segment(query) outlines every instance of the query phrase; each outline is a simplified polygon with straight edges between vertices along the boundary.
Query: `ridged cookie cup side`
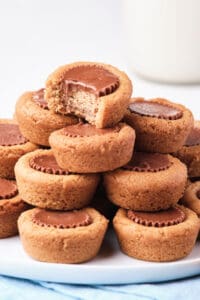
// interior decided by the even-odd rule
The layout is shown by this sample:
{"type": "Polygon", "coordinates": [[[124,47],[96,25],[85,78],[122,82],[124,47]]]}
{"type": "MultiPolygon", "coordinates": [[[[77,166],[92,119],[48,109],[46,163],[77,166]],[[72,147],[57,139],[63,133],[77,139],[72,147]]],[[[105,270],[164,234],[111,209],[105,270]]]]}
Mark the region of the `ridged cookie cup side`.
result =
{"type": "Polygon", "coordinates": [[[174,261],[182,258],[188,255],[192,250],[195,244],[199,230],[200,224],[199,220],[196,214],[190,210],[182,206],[177,206],[185,213],[186,217],[183,222],[175,225],[162,227],[150,227],[138,224],[131,220],[127,216],[127,211],[123,209],[119,209],[113,220],[113,225],[122,251],[129,256],[135,258],[142,260],[160,262],[174,261]]]}
{"type": "Polygon", "coordinates": [[[22,133],[27,139],[36,144],[45,146],[49,146],[48,138],[50,134],[54,131],[69,125],[75,124],[79,121],[76,117],[72,116],[64,116],[56,114],[49,110],[41,108],[34,100],[33,102],[33,96],[36,92],[26,92],[19,98],[16,104],[15,111],[15,116],[18,122],[20,129],[22,133]]]}
{"type": "Polygon", "coordinates": [[[196,146],[189,147],[185,146],[182,147],[176,152],[172,154],[179,159],[184,163],[186,164],[188,171],[188,176],[191,177],[200,177],[200,145],[196,145],[196,146]]]}
{"type": "Polygon", "coordinates": [[[198,182],[191,183],[188,185],[185,191],[183,198],[181,199],[181,203],[185,206],[194,211],[198,216],[200,219],[200,198],[199,200],[200,194],[200,181],[196,181],[198,182]]]}
{"type": "MultiPolygon", "coordinates": [[[[141,115],[133,112],[131,112],[128,108],[124,120],[131,126],[135,129],[137,138],[136,139],[136,149],[139,151],[153,152],[166,153],[170,153],[175,152],[183,146],[186,139],[193,125],[194,121],[191,111],[182,105],[174,103],[165,99],[150,99],[149,101],[154,103],[163,104],[173,108],[174,107],[182,112],[182,117],[175,120],[171,120],[153,117],[141,115]]],[[[129,102],[132,103],[142,100],[135,98],[136,99],[129,102]]]]}
{"type": "Polygon", "coordinates": [[[113,131],[106,134],[87,136],[78,136],[76,137],[64,135],[62,130],[53,132],[50,136],[49,141],[56,159],[59,166],[72,172],[79,173],[95,173],[113,170],[127,163],[131,158],[134,146],[135,138],[135,132],[131,127],[123,123],[119,123],[119,131],[115,131],[113,126],[113,131]]]}
{"type": "MultiPolygon", "coordinates": [[[[110,65],[101,63],[91,62],[77,62],[62,66],[55,70],[48,78],[46,82],[46,92],[45,97],[48,103],[49,108],[55,112],[65,113],[65,104],[62,99],[63,95],[63,84],[65,79],[65,75],[68,70],[81,66],[92,66],[102,68],[110,72],[118,77],[119,81],[119,85],[117,89],[113,92],[107,95],[99,97],[98,100],[99,104],[95,114],[92,118],[89,114],[81,117],[86,119],[90,123],[94,125],[98,128],[102,128],[111,127],[118,123],[123,117],[126,111],[132,92],[132,84],[130,80],[126,74],[118,69],[110,65]]],[[[93,104],[88,102],[89,106],[93,104]]]]}
{"type": "MultiPolygon", "coordinates": [[[[8,178],[9,179],[14,179],[15,177],[14,171],[14,167],[19,158],[25,154],[33,151],[39,148],[38,147],[38,146],[28,141],[27,140],[24,144],[9,146],[0,146],[0,177],[8,178]]],[[[0,124],[17,124],[16,120],[6,119],[0,119],[0,124]]]]}
{"type": "Polygon", "coordinates": [[[78,174],[58,175],[45,173],[34,169],[30,166],[30,160],[41,155],[53,156],[52,150],[38,150],[22,157],[18,162],[15,167],[16,179],[20,195],[24,201],[32,205],[37,206],[42,208],[46,208],[58,210],[68,210],[81,208],[89,204],[94,194],[99,181],[99,175],[95,174],[78,174]]]}
{"type": "Polygon", "coordinates": [[[26,211],[29,207],[21,198],[18,194],[17,196],[13,197],[10,199],[1,199],[0,202],[0,238],[6,238],[12,236],[19,234],[18,233],[17,221],[22,212],[26,211]]]}
{"type": "Polygon", "coordinates": [[[33,209],[21,215],[18,221],[18,225],[22,244],[25,250],[33,259],[45,262],[62,263],[79,263],[87,261],[95,257],[99,251],[101,245],[108,225],[108,220],[94,209],[90,208],[84,208],[83,211],[90,215],[92,219],[92,223],[90,225],[73,228],[66,228],[66,229],[43,226],[37,224],[33,222],[33,217],[37,209],[33,209]]]}
{"type": "Polygon", "coordinates": [[[146,211],[153,211],[164,210],[176,204],[182,196],[185,189],[187,178],[187,170],[185,165],[175,158],[168,154],[167,156],[172,164],[168,169],[156,172],[139,172],[121,168],[104,174],[104,184],[109,200],[118,206],[127,209],[146,211]]]}
{"type": "Polygon", "coordinates": [[[173,155],[180,159],[183,163],[185,163],[188,169],[188,176],[191,177],[200,177],[200,121],[195,119],[194,126],[190,132],[184,145],[177,152],[173,153],[173,155]]]}

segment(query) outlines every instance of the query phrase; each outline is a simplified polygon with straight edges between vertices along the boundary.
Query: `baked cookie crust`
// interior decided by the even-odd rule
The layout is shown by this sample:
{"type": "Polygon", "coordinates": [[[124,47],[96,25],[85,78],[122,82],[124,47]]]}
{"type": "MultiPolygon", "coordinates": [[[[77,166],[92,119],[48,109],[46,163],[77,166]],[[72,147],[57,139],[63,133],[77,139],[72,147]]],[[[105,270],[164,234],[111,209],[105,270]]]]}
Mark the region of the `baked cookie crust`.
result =
{"type": "Polygon", "coordinates": [[[196,181],[198,182],[191,183],[187,188],[185,191],[183,198],[181,199],[181,203],[195,212],[198,216],[200,219],[200,198],[199,200],[200,194],[200,181],[196,181]],[[198,198],[198,194],[199,192],[199,196],[198,198]]]}
{"type": "Polygon", "coordinates": [[[188,255],[192,250],[196,241],[200,225],[199,219],[195,213],[189,209],[188,209],[183,206],[177,205],[176,207],[180,208],[186,214],[186,219],[182,222],[176,225],[161,227],[150,227],[139,224],[131,220],[127,216],[127,211],[120,208],[114,218],[113,223],[114,228],[122,251],[129,256],[142,260],[159,262],[172,261],[180,259],[188,255]]]}
{"type": "Polygon", "coordinates": [[[60,167],[76,173],[97,173],[115,169],[127,163],[131,158],[133,150],[135,138],[135,133],[132,128],[124,123],[120,123],[113,128],[101,129],[97,129],[93,126],[88,124],[81,124],[66,128],[69,132],[65,134],[63,129],[53,132],[50,136],[49,141],[57,161],[60,167]],[[76,135],[70,134],[70,130],[75,130],[79,133],[76,135]],[[91,136],[88,134],[89,130],[94,131],[91,136]]]}
{"type": "MultiPolygon", "coordinates": [[[[27,153],[35,150],[38,149],[38,146],[28,141],[25,142],[25,143],[17,145],[9,146],[1,146],[0,144],[0,177],[8,178],[9,179],[14,179],[15,177],[14,171],[14,167],[16,163],[20,157],[27,153]]],[[[12,120],[4,119],[0,119],[0,124],[15,124],[17,125],[16,121],[12,120]]]]}
{"type": "MultiPolygon", "coordinates": [[[[182,116],[177,119],[167,119],[142,115],[132,112],[128,109],[124,119],[131,126],[135,129],[136,133],[136,149],[139,151],[153,152],[166,153],[170,153],[174,152],[178,150],[183,146],[186,139],[192,127],[194,122],[192,113],[187,108],[182,105],[171,102],[165,99],[159,98],[154,99],[150,99],[147,101],[154,103],[162,104],[176,109],[182,112],[182,116]]],[[[132,98],[129,104],[139,102],[144,101],[144,98],[132,98]]]]}
{"type": "Polygon", "coordinates": [[[33,222],[34,214],[39,210],[36,208],[23,213],[19,218],[18,223],[21,241],[26,252],[34,259],[45,262],[62,263],[79,263],[87,261],[95,257],[100,249],[108,224],[108,220],[93,208],[84,208],[83,211],[90,215],[92,219],[92,224],[85,226],[81,226],[74,228],[55,228],[51,226],[42,226],[33,222]]]}
{"type": "MultiPolygon", "coordinates": [[[[29,207],[21,198],[18,193],[16,187],[16,193],[13,194],[13,197],[11,194],[9,197],[5,196],[3,198],[1,194],[0,205],[0,238],[5,238],[19,234],[18,233],[17,220],[21,213],[28,209],[29,207]]],[[[7,181],[10,182],[15,185],[17,183],[16,182],[12,180],[12,181],[7,181]]],[[[2,180],[6,181],[8,180],[5,180],[0,178],[0,180],[2,180]]]]}
{"type": "Polygon", "coordinates": [[[120,168],[111,172],[104,173],[104,184],[109,200],[118,206],[127,209],[131,209],[141,211],[153,211],[164,210],[176,204],[182,196],[185,189],[187,178],[187,171],[186,166],[177,159],[170,155],[165,155],[167,156],[171,164],[168,169],[155,172],[141,172],[120,168]]]}
{"type": "Polygon", "coordinates": [[[16,104],[15,115],[22,133],[27,139],[36,144],[45,146],[49,146],[48,138],[50,134],[54,131],[62,128],[69,125],[75,124],[79,121],[76,117],[72,116],[65,116],[54,113],[48,109],[45,109],[39,106],[33,99],[36,92],[25,92],[19,99],[16,104]]]}
{"type": "Polygon", "coordinates": [[[118,123],[123,117],[126,111],[132,92],[132,85],[130,80],[125,73],[110,65],[101,63],[91,62],[78,62],[66,65],[60,67],[49,76],[46,82],[46,89],[45,98],[48,103],[49,108],[54,112],[64,114],[71,113],[85,119],[90,123],[94,125],[98,128],[102,128],[111,127],[118,123]],[[64,85],[66,74],[71,69],[79,67],[85,67],[85,66],[103,69],[109,72],[117,77],[119,81],[119,85],[117,89],[110,93],[103,96],[99,96],[95,97],[90,94],[83,91],[79,91],[71,97],[70,103],[65,99],[64,85]]]}
{"type": "MultiPolygon", "coordinates": [[[[188,176],[191,177],[199,177],[200,175],[200,144],[196,144],[198,145],[184,145],[176,152],[172,154],[181,160],[181,161],[187,165],[188,171],[188,176]]],[[[195,121],[194,126],[194,128],[199,130],[199,137],[200,135],[200,121],[195,121]]]]}
{"type": "Polygon", "coordinates": [[[45,173],[41,171],[34,169],[30,166],[30,160],[36,157],[39,157],[44,155],[48,157],[53,155],[52,150],[38,150],[23,156],[18,162],[15,167],[16,179],[20,195],[24,201],[32,205],[37,206],[41,208],[46,208],[58,210],[68,210],[81,208],[88,205],[92,199],[98,184],[99,180],[99,174],[73,174],[61,175],[45,173]]]}

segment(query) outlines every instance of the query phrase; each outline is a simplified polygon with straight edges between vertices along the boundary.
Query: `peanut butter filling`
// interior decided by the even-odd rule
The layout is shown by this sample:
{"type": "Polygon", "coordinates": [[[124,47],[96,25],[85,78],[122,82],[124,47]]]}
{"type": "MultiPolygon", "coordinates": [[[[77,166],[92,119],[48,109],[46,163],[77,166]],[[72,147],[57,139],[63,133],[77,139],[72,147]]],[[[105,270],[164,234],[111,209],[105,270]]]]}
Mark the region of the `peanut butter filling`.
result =
{"type": "Polygon", "coordinates": [[[66,71],[64,75],[64,80],[60,83],[58,94],[60,95],[61,101],[60,105],[62,110],[65,114],[74,114],[79,117],[85,119],[91,123],[91,124],[95,124],[95,119],[99,109],[101,98],[115,92],[118,88],[120,83],[119,78],[108,70],[103,67],[96,65],[80,65],[81,66],[76,66],[66,71]]]}
{"type": "Polygon", "coordinates": [[[48,109],[48,106],[46,100],[44,98],[44,93],[45,89],[43,88],[39,90],[34,92],[33,95],[33,101],[39,106],[44,109],[48,109]]]}

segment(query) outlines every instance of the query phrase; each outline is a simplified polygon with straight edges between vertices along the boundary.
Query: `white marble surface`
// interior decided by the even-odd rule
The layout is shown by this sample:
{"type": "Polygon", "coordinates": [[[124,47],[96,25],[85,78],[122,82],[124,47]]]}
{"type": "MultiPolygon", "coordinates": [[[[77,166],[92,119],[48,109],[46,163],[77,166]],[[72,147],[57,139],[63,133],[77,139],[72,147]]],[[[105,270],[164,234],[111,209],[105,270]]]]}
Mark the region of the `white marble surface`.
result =
{"type": "Polygon", "coordinates": [[[173,86],[149,82],[136,76],[128,62],[126,50],[128,46],[123,38],[124,35],[122,23],[122,12],[120,0],[72,0],[9,0],[0,2],[0,103],[1,107],[0,112],[0,117],[11,117],[14,111],[14,107],[16,100],[24,91],[37,89],[43,86],[48,74],[52,72],[57,66],[67,63],[79,60],[83,60],[100,61],[113,64],[125,70],[134,82],[134,96],[155,97],[160,96],[185,104],[193,110],[196,118],[200,118],[199,107],[200,85],[173,86]]]}

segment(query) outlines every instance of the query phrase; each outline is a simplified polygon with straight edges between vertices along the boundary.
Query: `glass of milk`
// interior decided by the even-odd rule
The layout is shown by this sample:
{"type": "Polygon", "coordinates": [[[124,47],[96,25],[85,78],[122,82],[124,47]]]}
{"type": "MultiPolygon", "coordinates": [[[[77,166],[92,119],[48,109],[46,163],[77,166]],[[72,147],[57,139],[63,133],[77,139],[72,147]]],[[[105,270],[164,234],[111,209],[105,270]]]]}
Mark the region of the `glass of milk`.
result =
{"type": "Polygon", "coordinates": [[[200,83],[200,0],[123,0],[123,14],[125,29],[124,33],[126,37],[126,48],[128,55],[131,68],[137,73],[147,78],[158,81],[177,83],[200,83]]]}

